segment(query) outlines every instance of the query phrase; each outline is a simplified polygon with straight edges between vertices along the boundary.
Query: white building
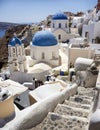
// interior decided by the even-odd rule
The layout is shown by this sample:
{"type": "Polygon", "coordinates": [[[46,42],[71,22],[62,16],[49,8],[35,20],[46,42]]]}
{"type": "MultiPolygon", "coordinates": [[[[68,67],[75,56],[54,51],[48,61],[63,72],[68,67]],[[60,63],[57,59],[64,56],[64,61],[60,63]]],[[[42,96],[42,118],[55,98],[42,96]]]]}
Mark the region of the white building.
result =
{"type": "Polygon", "coordinates": [[[63,13],[57,13],[59,14],[55,14],[52,18],[51,23],[51,30],[56,37],[59,42],[62,42],[67,40],[67,35],[69,32],[69,21],[67,16],[63,13]]]}
{"type": "Polygon", "coordinates": [[[73,17],[72,23],[71,27],[74,27],[75,28],[79,26],[83,21],[83,17],[73,17]]]}
{"type": "Polygon", "coordinates": [[[100,22],[100,12],[99,10],[96,14],[96,9],[94,9],[91,15],[90,13],[90,17],[91,16],[89,21],[88,24],[84,24],[83,27],[82,33],[82,37],[86,37],[89,41],[91,43],[95,43],[96,42],[96,38],[99,37],[100,37],[100,28],[99,30],[100,22]]]}

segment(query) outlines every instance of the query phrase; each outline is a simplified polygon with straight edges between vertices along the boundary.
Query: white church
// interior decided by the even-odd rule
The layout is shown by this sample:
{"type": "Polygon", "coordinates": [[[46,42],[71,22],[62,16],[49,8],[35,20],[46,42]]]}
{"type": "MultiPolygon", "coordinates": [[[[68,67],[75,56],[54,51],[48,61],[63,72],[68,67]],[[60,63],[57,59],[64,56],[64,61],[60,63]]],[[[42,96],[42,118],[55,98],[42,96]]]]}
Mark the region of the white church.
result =
{"type": "Polygon", "coordinates": [[[31,51],[31,58],[29,64],[29,66],[32,66],[37,63],[42,62],[46,63],[52,66],[58,66],[59,64],[59,45],[55,36],[49,31],[43,31],[45,30],[41,31],[40,31],[35,34],[32,41],[30,45],[31,51]]]}
{"type": "Polygon", "coordinates": [[[51,30],[52,32],[56,37],[59,42],[66,41],[67,40],[67,36],[69,32],[69,20],[67,16],[68,15],[66,15],[63,13],[58,13],[54,15],[53,16],[51,22],[51,30]]]}

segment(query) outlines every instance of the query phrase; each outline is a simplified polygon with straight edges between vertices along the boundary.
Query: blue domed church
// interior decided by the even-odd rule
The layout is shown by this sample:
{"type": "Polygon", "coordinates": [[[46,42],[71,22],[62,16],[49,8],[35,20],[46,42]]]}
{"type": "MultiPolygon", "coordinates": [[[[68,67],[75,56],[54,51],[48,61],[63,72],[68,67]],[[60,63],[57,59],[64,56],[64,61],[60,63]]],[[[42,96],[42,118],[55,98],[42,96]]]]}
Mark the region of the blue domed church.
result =
{"type": "Polygon", "coordinates": [[[62,42],[67,40],[67,35],[69,32],[69,21],[67,15],[66,15],[63,13],[58,13],[52,16],[51,29],[52,32],[56,37],[59,42],[62,42]]]}
{"type": "Polygon", "coordinates": [[[58,66],[59,64],[59,46],[56,38],[50,31],[46,31],[42,30],[43,31],[38,31],[34,36],[33,38],[30,47],[31,45],[30,49],[31,47],[31,59],[29,64],[31,65],[29,66],[32,66],[37,63],[42,62],[46,63],[52,66],[58,66]]]}

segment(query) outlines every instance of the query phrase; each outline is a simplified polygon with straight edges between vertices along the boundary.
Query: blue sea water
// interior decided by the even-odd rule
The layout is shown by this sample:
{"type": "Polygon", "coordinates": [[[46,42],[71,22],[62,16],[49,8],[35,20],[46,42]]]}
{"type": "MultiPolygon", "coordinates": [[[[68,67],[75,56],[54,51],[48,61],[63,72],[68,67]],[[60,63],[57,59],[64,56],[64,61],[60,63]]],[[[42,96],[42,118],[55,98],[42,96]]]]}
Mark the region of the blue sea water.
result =
{"type": "Polygon", "coordinates": [[[5,34],[5,30],[0,30],[0,38],[4,36],[5,34]]]}

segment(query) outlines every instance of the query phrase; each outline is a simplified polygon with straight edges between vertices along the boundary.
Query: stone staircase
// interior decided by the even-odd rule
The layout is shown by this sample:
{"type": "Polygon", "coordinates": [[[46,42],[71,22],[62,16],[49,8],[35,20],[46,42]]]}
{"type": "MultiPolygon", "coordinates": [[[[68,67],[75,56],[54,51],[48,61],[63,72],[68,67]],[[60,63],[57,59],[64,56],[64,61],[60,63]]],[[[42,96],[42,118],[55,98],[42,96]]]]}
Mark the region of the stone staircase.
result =
{"type": "Polygon", "coordinates": [[[79,87],[76,95],[71,96],[71,97],[63,102],[63,104],[58,104],[55,109],[54,112],[49,112],[47,116],[40,124],[30,130],[88,130],[90,115],[91,115],[93,106],[94,98],[96,94],[95,90],[92,89],[94,88],[87,88],[79,87]]]}

